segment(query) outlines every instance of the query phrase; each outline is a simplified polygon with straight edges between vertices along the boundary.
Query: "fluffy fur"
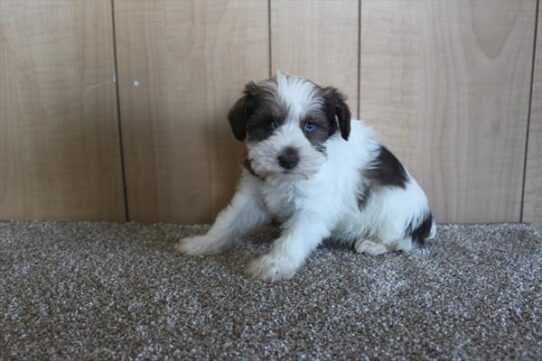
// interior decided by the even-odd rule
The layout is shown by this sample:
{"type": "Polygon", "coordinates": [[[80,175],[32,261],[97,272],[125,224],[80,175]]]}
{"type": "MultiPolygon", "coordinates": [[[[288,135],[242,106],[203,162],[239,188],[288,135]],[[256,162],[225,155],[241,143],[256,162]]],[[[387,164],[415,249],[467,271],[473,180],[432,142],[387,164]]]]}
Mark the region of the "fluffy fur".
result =
{"type": "Polygon", "coordinates": [[[408,251],[435,235],[436,229],[425,194],[413,178],[392,153],[381,144],[371,129],[360,121],[350,119],[350,112],[340,91],[330,87],[324,88],[304,78],[285,75],[279,72],[276,77],[257,83],[247,83],[244,94],[230,111],[229,120],[235,137],[242,141],[246,139],[248,153],[237,192],[228,206],[219,215],[207,234],[181,240],[178,248],[183,254],[194,255],[212,254],[223,251],[235,240],[274,220],[282,224],[281,236],[273,242],[270,252],[253,261],[248,268],[251,274],[262,279],[274,281],[292,277],[315,248],[327,238],[351,247],[360,253],[378,255],[391,251],[408,251]]]}

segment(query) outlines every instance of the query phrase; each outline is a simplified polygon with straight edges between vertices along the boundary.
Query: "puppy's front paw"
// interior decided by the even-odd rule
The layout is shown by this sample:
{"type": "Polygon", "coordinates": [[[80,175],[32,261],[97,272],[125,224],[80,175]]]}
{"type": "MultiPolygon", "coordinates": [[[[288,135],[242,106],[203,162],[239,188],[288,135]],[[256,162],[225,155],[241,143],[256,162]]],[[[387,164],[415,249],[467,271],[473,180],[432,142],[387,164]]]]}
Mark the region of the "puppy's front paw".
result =
{"type": "Polygon", "coordinates": [[[202,234],[202,236],[198,236],[186,238],[180,240],[176,247],[177,250],[186,255],[196,256],[201,255],[208,255],[220,253],[223,245],[220,241],[202,234]]]}
{"type": "Polygon", "coordinates": [[[297,269],[294,263],[286,258],[269,255],[264,255],[253,261],[249,264],[248,272],[254,276],[263,280],[275,282],[276,281],[289,279],[293,277],[297,269]]]}

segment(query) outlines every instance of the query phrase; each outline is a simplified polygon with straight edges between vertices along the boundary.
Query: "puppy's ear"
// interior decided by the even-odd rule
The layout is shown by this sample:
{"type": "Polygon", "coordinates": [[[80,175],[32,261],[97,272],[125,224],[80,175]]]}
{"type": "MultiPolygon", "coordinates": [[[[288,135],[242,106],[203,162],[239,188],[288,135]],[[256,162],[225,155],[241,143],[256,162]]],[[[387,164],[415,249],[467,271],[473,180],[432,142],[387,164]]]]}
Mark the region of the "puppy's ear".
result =
{"type": "Polygon", "coordinates": [[[258,86],[253,82],[249,82],[245,87],[243,95],[234,105],[230,110],[228,114],[228,119],[235,138],[240,141],[244,141],[247,133],[247,122],[250,116],[255,109],[257,104],[257,90],[258,86]]]}
{"type": "Polygon", "coordinates": [[[346,103],[346,97],[334,87],[327,87],[322,90],[326,115],[331,122],[335,125],[335,119],[337,119],[342,138],[348,140],[351,127],[351,114],[349,108],[346,103]]]}

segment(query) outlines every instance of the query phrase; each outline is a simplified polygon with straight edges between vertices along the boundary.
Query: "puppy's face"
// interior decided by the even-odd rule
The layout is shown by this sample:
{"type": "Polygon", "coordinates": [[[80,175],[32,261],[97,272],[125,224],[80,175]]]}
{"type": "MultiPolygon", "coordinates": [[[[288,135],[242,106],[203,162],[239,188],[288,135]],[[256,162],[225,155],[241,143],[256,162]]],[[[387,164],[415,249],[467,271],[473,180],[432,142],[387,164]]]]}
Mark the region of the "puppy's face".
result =
{"type": "Polygon", "coordinates": [[[340,131],[341,136],[347,141],[350,130],[350,112],[345,102],[345,97],[334,88],[323,88],[304,78],[289,76],[278,73],[276,77],[259,83],[250,83],[246,85],[243,98],[239,99],[230,111],[228,118],[235,137],[241,141],[247,139],[248,161],[255,174],[263,178],[276,177],[308,179],[317,172],[326,158],[326,144],[330,138],[340,131]]]}

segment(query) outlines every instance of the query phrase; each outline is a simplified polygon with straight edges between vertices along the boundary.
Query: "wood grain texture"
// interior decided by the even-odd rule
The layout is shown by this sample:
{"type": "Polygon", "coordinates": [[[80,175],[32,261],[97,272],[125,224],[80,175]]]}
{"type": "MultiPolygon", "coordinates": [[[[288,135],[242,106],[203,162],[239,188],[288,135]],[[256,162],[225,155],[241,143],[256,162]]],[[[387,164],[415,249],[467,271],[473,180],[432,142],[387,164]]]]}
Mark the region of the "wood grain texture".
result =
{"type": "Polygon", "coordinates": [[[532,56],[536,2],[531,0],[475,1],[451,0],[447,1],[362,1],[361,70],[360,103],[362,119],[375,126],[381,137],[408,167],[428,193],[438,222],[487,222],[520,221],[523,166],[532,56]]]}
{"type": "Polygon", "coordinates": [[[233,139],[226,116],[229,109],[240,95],[244,84],[250,80],[267,78],[269,66],[268,5],[266,0],[254,1],[122,1],[116,0],[115,5],[121,107],[125,152],[129,214],[131,220],[149,222],[154,221],[192,223],[209,222],[228,201],[235,189],[243,156],[243,146],[233,139]]]}
{"type": "Polygon", "coordinates": [[[524,201],[523,221],[535,224],[542,228],[542,7],[539,3],[538,10],[538,21],[536,43],[534,70],[533,77],[533,88],[531,104],[530,124],[527,156],[524,201]]]}
{"type": "Polygon", "coordinates": [[[121,221],[125,220],[115,94],[111,5],[109,1],[37,1],[1,0],[0,5],[0,219],[29,219],[100,220],[121,221]]]}
{"type": "Polygon", "coordinates": [[[348,103],[353,115],[357,115],[358,101],[358,52],[359,4],[358,0],[329,0],[307,1],[271,0],[271,28],[272,64],[273,76],[277,70],[306,77],[322,85],[332,85],[343,91],[348,96],[348,103]]]}

